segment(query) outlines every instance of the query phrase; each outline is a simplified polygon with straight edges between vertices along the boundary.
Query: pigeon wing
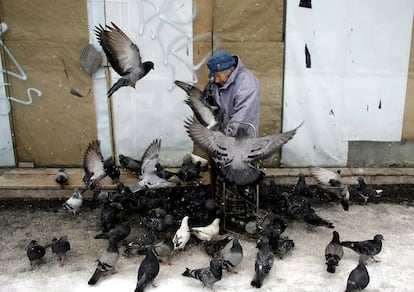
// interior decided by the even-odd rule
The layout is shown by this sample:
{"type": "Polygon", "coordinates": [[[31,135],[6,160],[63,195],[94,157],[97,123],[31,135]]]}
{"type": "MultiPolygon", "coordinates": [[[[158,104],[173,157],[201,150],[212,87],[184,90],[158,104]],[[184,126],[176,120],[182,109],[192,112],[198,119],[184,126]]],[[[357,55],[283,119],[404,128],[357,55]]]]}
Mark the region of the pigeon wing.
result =
{"type": "Polygon", "coordinates": [[[161,146],[161,141],[160,139],[156,139],[151,142],[151,143],[147,148],[144,153],[141,160],[142,162],[141,169],[141,173],[142,175],[151,173],[156,171],[156,166],[159,162],[159,154],[161,146]]]}
{"type": "Polygon", "coordinates": [[[88,173],[92,174],[96,178],[103,176],[105,176],[103,157],[101,152],[100,145],[100,140],[96,140],[91,142],[88,146],[84,156],[83,164],[85,172],[88,173]]]}

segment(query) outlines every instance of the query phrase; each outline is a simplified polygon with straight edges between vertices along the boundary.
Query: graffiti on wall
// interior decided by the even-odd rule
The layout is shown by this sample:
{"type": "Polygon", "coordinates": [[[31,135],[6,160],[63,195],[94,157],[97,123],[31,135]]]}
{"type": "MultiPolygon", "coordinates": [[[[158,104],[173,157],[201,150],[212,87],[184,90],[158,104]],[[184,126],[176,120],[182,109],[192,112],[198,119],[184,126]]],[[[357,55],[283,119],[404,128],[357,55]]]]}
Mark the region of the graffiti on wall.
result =
{"type": "MultiPolygon", "coordinates": [[[[9,76],[17,78],[23,81],[27,81],[27,75],[24,70],[8,47],[4,44],[1,38],[2,34],[6,32],[8,28],[6,23],[2,22],[0,25],[0,46],[7,57],[12,61],[14,65],[17,69],[17,73],[6,69],[1,68],[1,72],[6,74],[9,76]]],[[[0,115],[8,115],[11,109],[11,105],[10,101],[25,105],[29,105],[32,104],[33,98],[32,93],[36,94],[36,95],[41,97],[42,93],[39,89],[30,87],[26,89],[27,95],[27,100],[15,97],[0,95],[0,115]]],[[[3,82],[0,86],[1,87],[9,86],[11,84],[3,82]]]]}

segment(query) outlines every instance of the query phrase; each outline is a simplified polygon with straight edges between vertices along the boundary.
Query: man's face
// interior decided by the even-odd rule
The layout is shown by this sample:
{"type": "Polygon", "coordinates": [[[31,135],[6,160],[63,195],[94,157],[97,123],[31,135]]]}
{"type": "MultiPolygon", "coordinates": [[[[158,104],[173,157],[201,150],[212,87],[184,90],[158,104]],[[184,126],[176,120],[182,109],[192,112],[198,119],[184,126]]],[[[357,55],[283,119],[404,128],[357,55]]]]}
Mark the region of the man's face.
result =
{"type": "Polygon", "coordinates": [[[214,78],[214,82],[222,86],[226,83],[230,75],[225,71],[222,71],[215,73],[214,78]]]}

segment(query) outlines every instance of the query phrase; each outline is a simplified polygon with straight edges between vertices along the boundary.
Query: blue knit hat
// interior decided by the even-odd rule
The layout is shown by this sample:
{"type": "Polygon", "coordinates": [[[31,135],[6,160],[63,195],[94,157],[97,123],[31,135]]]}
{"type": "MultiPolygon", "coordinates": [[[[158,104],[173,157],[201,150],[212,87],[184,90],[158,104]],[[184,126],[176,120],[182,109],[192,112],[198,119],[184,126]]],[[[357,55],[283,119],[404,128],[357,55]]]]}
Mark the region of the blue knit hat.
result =
{"type": "Polygon", "coordinates": [[[213,54],[213,55],[207,63],[208,68],[210,69],[210,73],[208,75],[209,79],[213,77],[215,73],[231,68],[231,67],[236,65],[236,60],[234,56],[233,56],[228,52],[224,50],[220,50],[213,54]]]}

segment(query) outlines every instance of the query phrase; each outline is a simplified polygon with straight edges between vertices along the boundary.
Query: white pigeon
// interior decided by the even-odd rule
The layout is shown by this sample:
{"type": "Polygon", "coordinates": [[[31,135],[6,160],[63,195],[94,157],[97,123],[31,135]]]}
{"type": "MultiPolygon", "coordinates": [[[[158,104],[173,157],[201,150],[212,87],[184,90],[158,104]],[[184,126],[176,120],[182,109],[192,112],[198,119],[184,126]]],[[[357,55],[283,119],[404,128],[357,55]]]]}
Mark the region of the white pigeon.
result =
{"type": "Polygon", "coordinates": [[[209,225],[201,227],[193,227],[190,229],[191,233],[195,235],[198,239],[205,241],[209,241],[213,238],[219,234],[220,228],[219,224],[221,219],[217,218],[213,220],[213,222],[209,225]]]}
{"type": "Polygon", "coordinates": [[[83,203],[83,197],[78,188],[75,188],[73,193],[71,197],[66,200],[63,204],[62,208],[63,210],[72,212],[75,215],[77,215],[83,203]]]}
{"type": "Polygon", "coordinates": [[[182,219],[180,227],[176,232],[173,238],[174,250],[183,249],[185,248],[185,246],[190,238],[191,235],[189,226],[188,225],[189,216],[186,216],[182,219]]]}
{"type": "Polygon", "coordinates": [[[129,187],[133,193],[134,193],[142,189],[150,189],[166,187],[171,185],[172,183],[165,179],[158,176],[157,173],[157,164],[159,164],[159,154],[161,146],[161,139],[154,139],[151,143],[147,148],[144,153],[141,160],[141,172],[140,176],[141,180],[137,183],[129,187]]]}

